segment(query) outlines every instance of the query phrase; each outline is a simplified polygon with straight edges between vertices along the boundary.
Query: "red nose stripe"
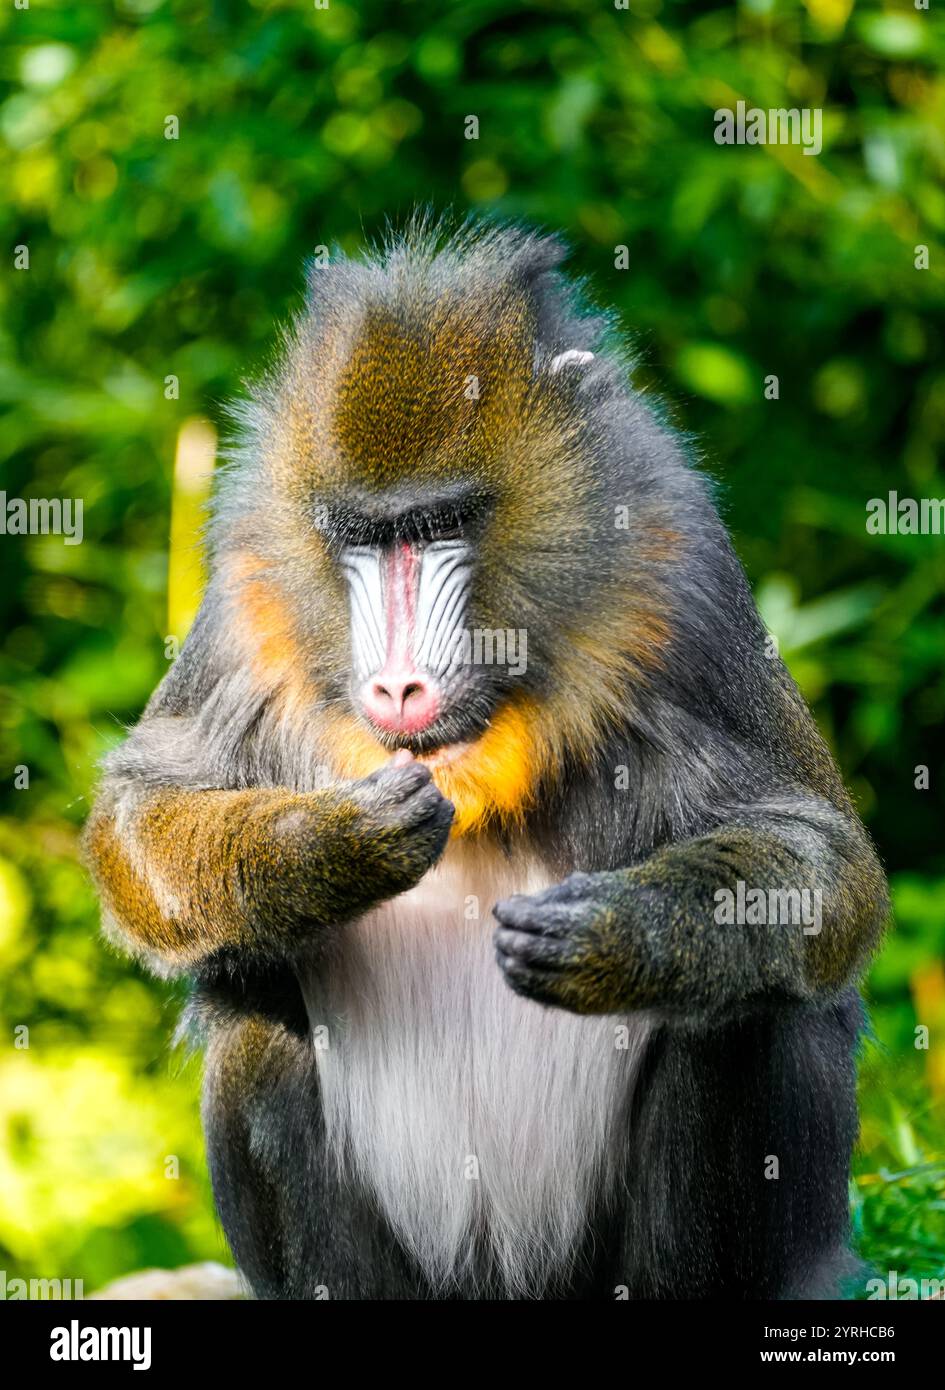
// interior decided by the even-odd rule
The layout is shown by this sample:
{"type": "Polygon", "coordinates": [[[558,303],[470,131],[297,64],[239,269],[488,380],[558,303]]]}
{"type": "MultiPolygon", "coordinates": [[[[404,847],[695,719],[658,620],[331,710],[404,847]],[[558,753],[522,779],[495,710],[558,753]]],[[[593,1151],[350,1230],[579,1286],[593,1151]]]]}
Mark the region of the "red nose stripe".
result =
{"type": "Polygon", "coordinates": [[[385,668],[406,670],[413,665],[413,649],[415,634],[418,576],[418,558],[416,552],[405,543],[394,548],[387,559],[385,576],[387,628],[387,647],[385,668]]]}
{"type": "Polygon", "coordinates": [[[386,655],[383,668],[368,681],[362,693],[363,707],[373,723],[392,732],[416,733],[428,726],[436,717],[439,705],[439,693],[434,682],[417,669],[414,654],[419,567],[419,555],[406,543],[392,550],[385,563],[384,580],[386,619],[386,655]]]}

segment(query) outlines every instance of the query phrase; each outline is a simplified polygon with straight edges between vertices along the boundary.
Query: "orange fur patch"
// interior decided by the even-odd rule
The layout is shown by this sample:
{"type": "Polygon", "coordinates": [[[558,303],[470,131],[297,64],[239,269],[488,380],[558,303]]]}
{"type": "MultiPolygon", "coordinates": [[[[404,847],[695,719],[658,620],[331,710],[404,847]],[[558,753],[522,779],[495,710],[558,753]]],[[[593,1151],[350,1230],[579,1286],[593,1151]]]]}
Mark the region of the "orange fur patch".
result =
{"type": "MultiPolygon", "coordinates": [[[[459,753],[425,757],[438,788],[457,808],[452,833],[456,837],[476,833],[496,820],[514,824],[524,816],[539,778],[552,760],[552,751],[540,737],[537,714],[530,702],[520,700],[501,707],[482,736],[459,753]]],[[[388,761],[392,755],[350,716],[341,716],[332,721],[326,742],[339,777],[356,779],[369,775],[388,761]]]]}
{"type": "Polygon", "coordinates": [[[298,713],[310,707],[315,692],[303,674],[307,666],[295,635],[293,619],[286,602],[277,585],[266,577],[264,561],[249,553],[239,552],[228,560],[228,588],[241,617],[236,624],[236,631],[242,635],[253,674],[264,689],[278,691],[283,708],[298,713]]]}

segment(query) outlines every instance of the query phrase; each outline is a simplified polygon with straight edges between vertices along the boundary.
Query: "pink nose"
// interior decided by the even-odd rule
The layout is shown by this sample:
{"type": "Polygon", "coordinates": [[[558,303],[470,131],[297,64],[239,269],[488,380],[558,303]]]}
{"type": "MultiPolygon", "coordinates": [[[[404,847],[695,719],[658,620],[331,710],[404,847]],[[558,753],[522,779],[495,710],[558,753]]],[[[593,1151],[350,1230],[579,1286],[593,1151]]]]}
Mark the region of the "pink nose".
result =
{"type": "Polygon", "coordinates": [[[362,691],[362,704],[366,714],[377,725],[393,732],[419,732],[434,721],[439,705],[438,693],[433,683],[414,673],[398,675],[383,671],[368,682],[362,691]]]}

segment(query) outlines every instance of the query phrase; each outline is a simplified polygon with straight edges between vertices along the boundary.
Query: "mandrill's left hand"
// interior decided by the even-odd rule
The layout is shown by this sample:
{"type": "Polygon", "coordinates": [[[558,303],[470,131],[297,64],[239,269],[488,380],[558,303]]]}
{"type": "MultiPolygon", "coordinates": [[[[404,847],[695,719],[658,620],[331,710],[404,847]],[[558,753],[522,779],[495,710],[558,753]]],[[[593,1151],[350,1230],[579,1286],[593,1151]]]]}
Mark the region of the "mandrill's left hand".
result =
{"type": "Polygon", "coordinates": [[[561,883],[532,896],[517,895],[496,903],[492,911],[500,924],[494,935],[498,963],[510,988],[535,1001],[590,1015],[649,1007],[659,1001],[660,981],[665,979],[668,963],[659,889],[635,882],[630,872],[575,873],[561,883]]]}
{"type": "Polygon", "coordinates": [[[493,908],[500,925],[495,934],[498,963],[510,988],[530,999],[585,1014],[656,1010],[664,1021],[703,1029],[764,1005],[830,1004],[862,968],[869,945],[876,940],[886,913],[882,882],[858,850],[859,840],[840,813],[819,803],[785,803],[777,815],[755,816],[748,812],[700,837],[664,846],[635,866],[606,872],[576,873],[543,893],[507,898],[493,908]],[[736,924],[732,911],[739,884],[763,886],[768,905],[774,892],[775,912],[769,922],[736,924]],[[798,915],[802,892],[815,896],[817,921],[798,915]]]}

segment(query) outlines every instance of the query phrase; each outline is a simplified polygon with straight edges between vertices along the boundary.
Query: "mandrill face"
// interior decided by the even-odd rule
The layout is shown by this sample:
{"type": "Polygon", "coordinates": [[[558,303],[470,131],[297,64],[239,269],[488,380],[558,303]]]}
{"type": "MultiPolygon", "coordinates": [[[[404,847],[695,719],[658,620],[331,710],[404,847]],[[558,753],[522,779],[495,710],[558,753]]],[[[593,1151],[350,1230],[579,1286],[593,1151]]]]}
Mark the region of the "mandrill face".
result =
{"type": "MultiPolygon", "coordinates": [[[[295,719],[317,700],[320,724],[328,722],[325,756],[339,776],[363,776],[401,749],[430,762],[439,785],[457,805],[457,833],[497,818],[521,818],[541,779],[596,748],[602,728],[625,716],[628,684],[656,665],[669,628],[659,567],[673,563],[675,542],[659,499],[644,477],[635,485],[625,443],[607,437],[625,390],[619,366],[584,349],[600,325],[567,312],[551,322],[547,305],[564,291],[535,286],[509,262],[507,276],[485,275],[475,254],[457,257],[432,245],[377,263],[343,263],[312,275],[312,302],[298,324],[279,372],[252,406],[252,429],[264,461],[265,503],[277,513],[277,526],[265,528],[267,555],[252,555],[241,572],[261,596],[265,638],[285,631],[297,672],[287,678],[295,719]],[[618,504],[630,519],[622,530],[614,525],[618,504]]],[[[547,272],[552,281],[559,250],[549,244],[547,272]]]]}
{"type": "Polygon", "coordinates": [[[495,496],[480,485],[462,482],[437,489],[399,487],[371,495],[349,491],[343,501],[321,501],[316,508],[319,528],[344,586],[350,660],[338,693],[353,718],[339,744],[345,775],[362,775],[392,749],[406,749],[430,764],[439,787],[456,806],[455,831],[458,835],[498,813],[515,818],[523,812],[541,771],[534,716],[528,683],[527,631],[482,625],[503,611],[501,591],[493,599],[483,578],[482,543],[494,521],[495,496]]]}
{"type": "Polygon", "coordinates": [[[479,536],[491,508],[485,493],[468,486],[407,501],[402,490],[368,497],[350,494],[343,505],[323,503],[318,510],[319,522],[346,585],[350,666],[346,693],[352,709],[383,744],[420,754],[470,741],[483,733],[508,682],[503,671],[477,668],[471,623],[479,536]]]}

